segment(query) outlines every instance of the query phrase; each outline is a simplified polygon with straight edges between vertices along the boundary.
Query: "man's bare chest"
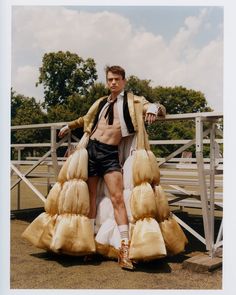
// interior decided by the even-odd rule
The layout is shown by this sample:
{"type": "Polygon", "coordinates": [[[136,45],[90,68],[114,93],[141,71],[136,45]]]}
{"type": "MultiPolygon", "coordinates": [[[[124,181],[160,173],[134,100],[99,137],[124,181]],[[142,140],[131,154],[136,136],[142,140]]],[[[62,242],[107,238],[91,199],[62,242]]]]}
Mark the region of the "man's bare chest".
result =
{"type": "Polygon", "coordinates": [[[102,127],[110,129],[116,128],[114,129],[120,128],[120,121],[118,111],[117,103],[115,103],[113,107],[113,120],[112,124],[109,124],[109,120],[108,115],[106,117],[107,108],[106,108],[101,112],[99,121],[98,122],[98,127],[102,126],[102,127]]]}

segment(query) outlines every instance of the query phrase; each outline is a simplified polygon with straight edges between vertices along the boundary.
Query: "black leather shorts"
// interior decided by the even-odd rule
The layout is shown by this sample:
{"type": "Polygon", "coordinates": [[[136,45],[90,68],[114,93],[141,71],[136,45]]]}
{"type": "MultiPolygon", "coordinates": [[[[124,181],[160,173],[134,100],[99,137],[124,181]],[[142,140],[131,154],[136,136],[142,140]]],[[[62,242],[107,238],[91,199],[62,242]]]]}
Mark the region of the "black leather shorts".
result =
{"type": "Polygon", "coordinates": [[[90,139],[87,147],[88,155],[88,176],[102,176],[109,172],[114,171],[121,171],[121,166],[119,161],[118,146],[116,145],[109,145],[98,141],[98,140],[94,139],[90,139]]]}

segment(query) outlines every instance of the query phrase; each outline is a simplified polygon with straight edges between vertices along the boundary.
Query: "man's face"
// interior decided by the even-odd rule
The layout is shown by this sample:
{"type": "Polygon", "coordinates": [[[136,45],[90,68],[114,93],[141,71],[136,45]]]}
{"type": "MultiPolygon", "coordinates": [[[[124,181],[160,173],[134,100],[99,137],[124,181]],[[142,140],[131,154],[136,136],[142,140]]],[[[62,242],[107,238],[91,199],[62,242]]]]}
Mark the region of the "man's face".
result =
{"type": "Polygon", "coordinates": [[[110,90],[112,94],[116,94],[117,95],[124,89],[126,82],[126,80],[122,78],[122,76],[118,74],[115,74],[111,72],[108,72],[107,75],[107,85],[110,90]]]}

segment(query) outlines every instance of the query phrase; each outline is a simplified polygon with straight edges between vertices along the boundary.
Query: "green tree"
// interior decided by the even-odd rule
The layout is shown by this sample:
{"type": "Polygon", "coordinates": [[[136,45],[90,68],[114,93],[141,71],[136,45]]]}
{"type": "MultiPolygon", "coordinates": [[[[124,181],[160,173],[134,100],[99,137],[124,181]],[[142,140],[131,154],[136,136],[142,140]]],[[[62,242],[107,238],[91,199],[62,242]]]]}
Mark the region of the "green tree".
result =
{"type": "MultiPolygon", "coordinates": [[[[19,125],[25,125],[45,123],[47,120],[47,114],[43,111],[41,103],[36,101],[33,97],[27,97],[21,94],[17,94],[12,89],[11,94],[11,122],[12,126],[19,125]]],[[[38,129],[27,129],[12,131],[11,136],[11,143],[33,143],[49,141],[50,137],[50,131],[45,129],[41,129],[37,128],[38,129]]],[[[33,148],[25,148],[22,153],[23,158],[28,155],[32,155],[33,151],[33,148]]],[[[35,150],[35,151],[38,156],[45,152],[45,148],[42,148],[35,150]]],[[[12,151],[12,158],[16,158],[17,154],[15,148],[12,151]]]]}
{"type": "Polygon", "coordinates": [[[192,113],[199,112],[207,112],[212,110],[208,105],[203,93],[190,89],[181,86],[171,87],[160,87],[162,86],[154,87],[151,86],[151,80],[142,80],[135,76],[131,76],[127,79],[126,90],[132,92],[136,95],[145,96],[150,102],[159,102],[165,106],[168,114],[192,113]]]}
{"type": "MultiPolygon", "coordinates": [[[[16,94],[12,89],[11,94],[11,122],[12,126],[18,125],[22,125],[37,124],[43,123],[47,120],[46,115],[43,111],[40,103],[36,101],[33,97],[30,98],[20,94],[16,94]]],[[[13,130],[11,138],[12,143],[28,143],[45,142],[45,139],[49,138],[50,134],[46,130],[38,129],[28,129],[24,130],[20,130],[14,131],[13,130]]],[[[25,154],[27,151],[25,149],[25,154]]]]}
{"type": "Polygon", "coordinates": [[[59,105],[58,103],[57,105],[48,107],[47,112],[48,122],[64,122],[73,120],[81,116],[85,115],[88,110],[95,101],[99,98],[103,96],[107,95],[108,91],[103,83],[96,83],[90,87],[89,91],[86,95],[82,95],[78,93],[69,96],[66,103],[59,105]]]}
{"type": "Polygon", "coordinates": [[[65,122],[73,120],[76,118],[76,113],[68,108],[68,104],[55,104],[57,105],[48,108],[47,111],[47,122],[50,123],[65,122]]]}
{"type": "MultiPolygon", "coordinates": [[[[127,80],[127,84],[126,86],[127,90],[132,92],[137,95],[141,95],[145,97],[150,101],[155,102],[159,102],[165,106],[168,114],[194,113],[197,112],[207,112],[212,111],[208,105],[203,93],[180,86],[172,87],[151,87],[151,80],[141,80],[135,76],[130,76],[127,80]]],[[[195,123],[192,121],[176,121],[172,122],[162,121],[158,121],[147,127],[150,140],[173,139],[190,139],[194,138],[195,130],[195,123]]],[[[157,156],[165,156],[178,148],[178,146],[171,145],[156,146],[154,150],[157,156]]],[[[189,148],[193,153],[195,152],[194,147],[189,148]]]]}
{"type": "Polygon", "coordinates": [[[76,54],[68,51],[64,52],[61,51],[57,52],[53,52],[44,54],[42,62],[42,67],[39,68],[40,74],[39,79],[36,85],[43,84],[44,91],[45,105],[46,107],[51,106],[58,104],[62,104],[67,103],[68,97],[77,93],[82,95],[86,95],[89,91],[90,86],[92,85],[97,78],[97,74],[94,61],[91,57],[85,60],[76,54]]]}
{"type": "Polygon", "coordinates": [[[109,94],[109,90],[106,88],[105,84],[100,82],[101,83],[96,83],[93,85],[91,87],[87,96],[86,95],[86,99],[87,105],[88,103],[87,109],[99,98],[105,96],[109,94]]]}
{"type": "Polygon", "coordinates": [[[151,80],[142,80],[137,77],[133,75],[129,77],[128,77],[126,85],[126,90],[135,94],[135,95],[142,96],[143,96],[152,102],[157,100],[154,93],[153,92],[153,88],[150,86],[151,80]]]}
{"type": "Polygon", "coordinates": [[[153,88],[153,94],[154,100],[157,100],[165,106],[168,114],[194,113],[197,112],[207,112],[213,110],[209,107],[203,92],[197,91],[180,86],[172,87],[159,87],[161,86],[153,88]]]}
{"type": "Polygon", "coordinates": [[[74,119],[81,116],[85,115],[93,103],[99,98],[103,96],[107,95],[108,92],[103,83],[96,83],[90,87],[89,92],[85,95],[76,94],[72,95],[68,98],[68,102],[67,106],[71,113],[74,118],[74,119]]]}
{"type": "Polygon", "coordinates": [[[24,96],[19,94],[15,94],[17,93],[11,88],[11,125],[13,125],[13,121],[16,116],[17,111],[20,106],[21,106],[22,102],[22,101],[24,98],[24,96]]]}

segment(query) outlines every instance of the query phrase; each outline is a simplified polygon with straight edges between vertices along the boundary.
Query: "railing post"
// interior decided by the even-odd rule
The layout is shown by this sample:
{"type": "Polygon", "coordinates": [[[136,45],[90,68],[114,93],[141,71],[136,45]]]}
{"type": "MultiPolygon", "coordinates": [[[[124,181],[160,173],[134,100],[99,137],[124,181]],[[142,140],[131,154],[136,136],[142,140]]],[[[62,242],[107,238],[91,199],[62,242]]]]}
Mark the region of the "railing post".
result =
{"type": "Polygon", "coordinates": [[[58,165],[56,149],[57,149],[56,134],[56,130],[57,130],[55,126],[51,126],[51,154],[53,166],[55,178],[57,181],[57,177],[59,173],[59,165],[58,165]]]}
{"type": "MultiPolygon", "coordinates": [[[[50,180],[48,176],[47,178],[47,196],[49,194],[50,188],[50,180]]],[[[47,171],[49,175],[51,171],[50,172],[50,167],[47,163],[47,171]]]]}
{"type": "Polygon", "coordinates": [[[71,131],[70,129],[68,136],[68,147],[67,147],[69,152],[70,151],[71,151],[72,146],[71,141],[72,137],[71,139],[71,131]]]}
{"type": "Polygon", "coordinates": [[[211,242],[210,253],[210,257],[213,258],[214,254],[214,210],[214,206],[215,198],[214,200],[215,190],[215,144],[216,125],[213,121],[211,128],[210,137],[210,222],[211,242]]]}
{"type": "MultiPolygon", "coordinates": [[[[17,186],[17,210],[20,210],[21,206],[21,183],[19,182],[17,186]]],[[[19,162],[21,159],[21,150],[25,149],[23,148],[18,147],[17,150],[17,158],[19,162]]],[[[17,165],[17,168],[20,169],[20,165],[17,165]]]]}
{"type": "Polygon", "coordinates": [[[200,117],[196,117],[195,121],[196,139],[196,157],[198,166],[198,170],[199,184],[201,200],[202,210],[204,229],[206,244],[206,250],[210,250],[211,245],[210,238],[211,240],[210,230],[209,217],[208,210],[209,212],[208,205],[207,187],[206,184],[204,167],[203,152],[203,124],[202,117],[198,116],[200,117]]]}

